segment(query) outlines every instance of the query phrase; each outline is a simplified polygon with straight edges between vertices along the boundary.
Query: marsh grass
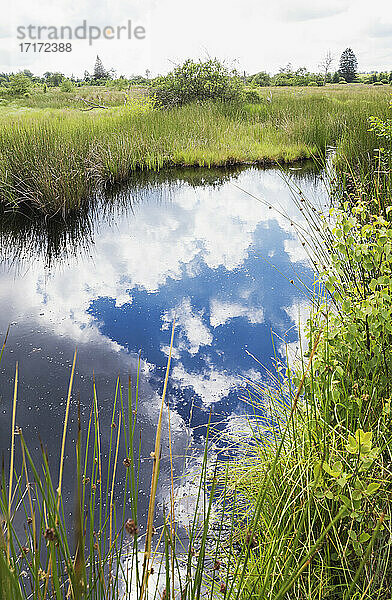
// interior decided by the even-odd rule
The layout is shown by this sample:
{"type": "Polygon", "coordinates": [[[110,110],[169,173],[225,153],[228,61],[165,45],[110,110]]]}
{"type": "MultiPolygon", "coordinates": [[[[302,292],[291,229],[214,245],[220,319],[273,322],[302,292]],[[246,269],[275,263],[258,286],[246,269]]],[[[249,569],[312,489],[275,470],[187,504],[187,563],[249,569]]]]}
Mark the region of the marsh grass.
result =
{"type": "Polygon", "coordinates": [[[302,92],[297,90],[275,91],[259,104],[252,105],[209,103],[203,104],[195,103],[171,110],[157,110],[148,98],[136,99],[122,107],[112,107],[107,110],[84,112],[74,110],[44,109],[3,115],[0,136],[0,194],[3,201],[12,206],[26,202],[47,213],[77,208],[99,188],[127,181],[135,170],[158,170],[165,166],[218,166],[253,163],[265,164],[284,163],[324,155],[327,146],[344,144],[346,139],[350,141],[350,152],[357,152],[360,147],[366,153],[374,140],[368,132],[367,118],[370,113],[385,118],[388,108],[388,96],[384,90],[363,88],[359,91],[302,92]]]}

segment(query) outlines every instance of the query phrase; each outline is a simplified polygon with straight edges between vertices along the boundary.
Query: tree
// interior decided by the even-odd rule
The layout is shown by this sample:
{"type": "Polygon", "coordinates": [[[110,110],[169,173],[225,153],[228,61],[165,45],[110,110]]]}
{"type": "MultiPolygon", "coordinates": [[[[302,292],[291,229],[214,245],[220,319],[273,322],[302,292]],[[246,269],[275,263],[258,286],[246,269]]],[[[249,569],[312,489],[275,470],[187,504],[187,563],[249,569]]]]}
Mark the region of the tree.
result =
{"type": "Polygon", "coordinates": [[[348,83],[355,81],[357,75],[357,71],[358,63],[355,55],[351,48],[346,48],[341,56],[339,66],[339,73],[341,77],[348,83]]]}
{"type": "Polygon", "coordinates": [[[9,81],[9,91],[12,96],[22,96],[28,93],[30,89],[31,85],[31,81],[29,77],[28,77],[23,73],[19,72],[10,76],[9,81]]]}
{"type": "Polygon", "coordinates": [[[271,78],[269,74],[264,71],[263,71],[256,74],[252,77],[251,82],[252,85],[261,86],[269,86],[271,82],[271,78]]]}
{"type": "Polygon", "coordinates": [[[61,84],[61,91],[66,92],[72,92],[74,88],[74,86],[73,82],[69,79],[64,79],[61,84]]]}
{"type": "Polygon", "coordinates": [[[46,82],[48,86],[55,87],[60,86],[64,78],[64,74],[57,72],[54,73],[50,72],[45,72],[44,74],[45,82],[46,82]]]}
{"type": "Polygon", "coordinates": [[[321,69],[323,76],[324,85],[326,84],[327,80],[327,76],[328,74],[333,61],[334,60],[331,52],[329,49],[325,56],[322,60],[319,65],[320,70],[321,69]]]}
{"type": "Polygon", "coordinates": [[[97,80],[98,79],[106,79],[108,78],[108,74],[104,67],[102,62],[98,55],[97,54],[93,75],[93,79],[97,80]]]}

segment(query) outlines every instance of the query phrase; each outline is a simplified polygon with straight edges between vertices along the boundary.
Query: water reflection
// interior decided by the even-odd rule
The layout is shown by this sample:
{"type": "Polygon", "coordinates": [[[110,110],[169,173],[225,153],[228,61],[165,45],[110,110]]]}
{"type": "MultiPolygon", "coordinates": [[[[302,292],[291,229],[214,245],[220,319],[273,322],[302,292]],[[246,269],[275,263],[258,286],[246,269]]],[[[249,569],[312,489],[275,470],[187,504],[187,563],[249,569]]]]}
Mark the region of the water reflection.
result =
{"type": "MultiPolygon", "coordinates": [[[[295,326],[298,310],[307,300],[306,288],[314,279],[290,223],[304,221],[279,170],[236,169],[235,171],[190,169],[180,174],[168,171],[153,175],[143,173],[125,190],[115,190],[98,197],[77,214],[47,220],[5,211],[0,217],[0,234],[2,261],[0,296],[0,333],[13,323],[1,373],[2,409],[0,417],[1,449],[6,450],[9,442],[10,406],[15,360],[19,361],[21,372],[18,423],[38,447],[37,432],[55,455],[62,422],[69,366],[76,343],[80,347],[76,385],[86,418],[91,405],[91,376],[94,368],[102,406],[103,431],[109,432],[111,400],[117,373],[135,378],[135,357],[141,347],[144,366],[140,418],[148,457],[153,439],[163,371],[166,364],[171,323],[175,315],[177,324],[169,397],[176,419],[175,443],[179,455],[190,439],[189,426],[205,425],[212,407],[216,420],[243,413],[239,390],[245,378],[260,377],[256,364],[248,357],[247,349],[269,368],[275,354],[283,351],[284,342],[295,345],[297,334],[295,326]]],[[[284,173],[316,206],[326,202],[326,194],[312,165],[288,170],[284,173]]]]}

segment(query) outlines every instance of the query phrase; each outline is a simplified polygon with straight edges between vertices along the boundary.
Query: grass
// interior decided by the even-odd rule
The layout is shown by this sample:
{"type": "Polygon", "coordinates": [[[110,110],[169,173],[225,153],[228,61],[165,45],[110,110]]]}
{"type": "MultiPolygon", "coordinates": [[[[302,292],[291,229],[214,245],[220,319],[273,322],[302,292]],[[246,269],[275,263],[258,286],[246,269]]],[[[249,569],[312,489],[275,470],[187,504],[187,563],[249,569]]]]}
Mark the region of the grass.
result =
{"type": "MultiPolygon", "coordinates": [[[[147,99],[133,99],[125,106],[86,112],[71,108],[67,109],[47,108],[43,109],[2,107],[0,136],[0,199],[13,207],[25,202],[48,214],[78,208],[99,188],[128,180],[133,172],[140,170],[158,170],[165,166],[218,166],[253,163],[267,164],[286,163],[324,154],[328,145],[343,145],[346,151],[369,153],[376,139],[369,135],[367,121],[369,113],[385,118],[388,111],[389,90],[362,86],[343,90],[331,88],[324,90],[297,89],[265,91],[265,99],[260,104],[232,106],[219,104],[194,104],[166,111],[156,110],[147,99]]],[[[32,97],[26,104],[35,105],[32,97]]]]}

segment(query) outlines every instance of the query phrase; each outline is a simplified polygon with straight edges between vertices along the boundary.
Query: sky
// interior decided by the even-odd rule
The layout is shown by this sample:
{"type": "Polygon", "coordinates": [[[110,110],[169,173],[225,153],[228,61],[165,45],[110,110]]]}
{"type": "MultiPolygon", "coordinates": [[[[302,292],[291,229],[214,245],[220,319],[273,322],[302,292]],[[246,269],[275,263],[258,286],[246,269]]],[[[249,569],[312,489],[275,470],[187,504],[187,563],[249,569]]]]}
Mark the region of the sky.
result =
{"type": "MultiPolygon", "coordinates": [[[[254,73],[264,70],[273,74],[289,62],[296,68],[304,66],[314,72],[329,50],[335,59],[331,69],[337,69],[340,55],[346,47],[352,47],[358,59],[359,71],[392,70],[392,8],[389,0],[276,0],[199,0],[190,4],[180,0],[44,0],[38,3],[14,0],[6,15],[3,8],[0,29],[0,72],[18,71],[27,68],[40,75],[47,71],[60,71],[68,75],[82,76],[85,70],[92,71],[97,53],[107,69],[114,68],[118,75],[144,74],[147,69],[153,75],[167,72],[187,58],[216,57],[242,72],[254,73]],[[87,27],[112,27],[106,32],[110,38],[119,26],[127,27],[121,31],[122,39],[97,39],[90,44],[88,40],[71,40],[72,52],[33,52],[32,47],[26,52],[25,42],[37,42],[35,29],[31,39],[18,37],[17,27],[56,27],[59,32],[61,26],[74,28],[83,24],[85,20],[87,27]],[[144,28],[143,39],[135,39],[135,27],[144,28]],[[130,20],[131,39],[128,38],[128,24],[130,20]]],[[[41,30],[41,41],[47,41],[45,30],[41,30]]]]}

